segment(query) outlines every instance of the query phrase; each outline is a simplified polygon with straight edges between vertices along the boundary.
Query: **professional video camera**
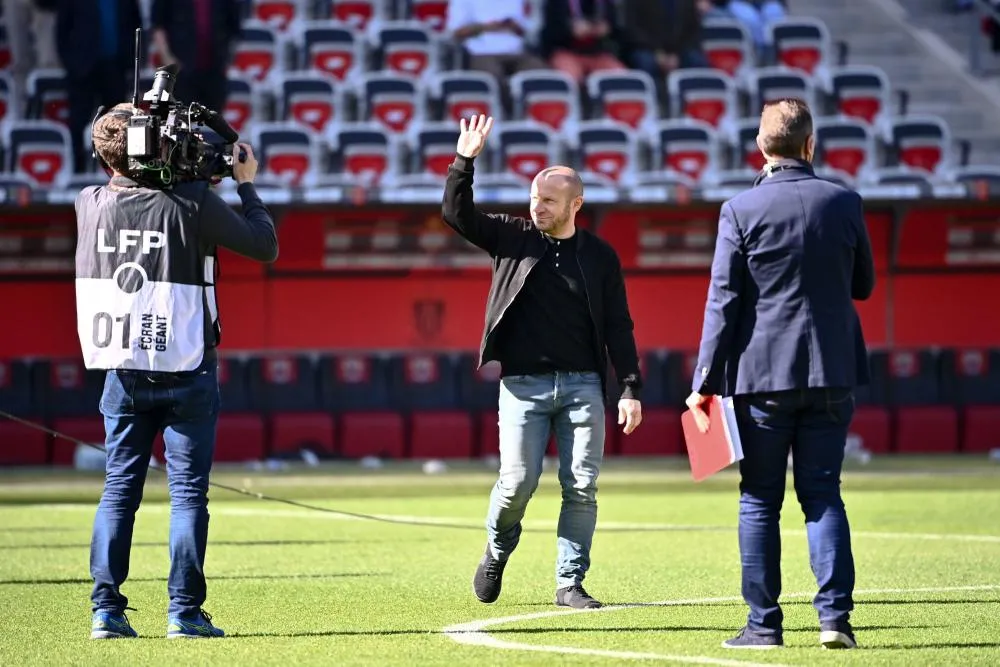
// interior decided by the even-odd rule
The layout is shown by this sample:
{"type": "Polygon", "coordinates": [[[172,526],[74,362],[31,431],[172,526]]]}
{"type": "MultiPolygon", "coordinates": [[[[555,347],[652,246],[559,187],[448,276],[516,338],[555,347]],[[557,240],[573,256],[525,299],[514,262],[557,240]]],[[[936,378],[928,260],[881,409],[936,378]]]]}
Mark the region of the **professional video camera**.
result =
{"type": "MultiPolygon", "coordinates": [[[[173,92],[178,72],[176,64],[157,68],[150,90],[139,99],[139,67],[140,31],[136,29],[136,52],[132,105],[141,111],[128,120],[127,141],[130,175],[143,180],[158,179],[162,185],[169,186],[177,182],[199,180],[218,180],[233,175],[233,148],[239,138],[238,133],[229,125],[221,114],[196,102],[185,103],[173,98],[173,92]],[[221,141],[208,141],[198,126],[205,126],[216,133],[221,141]]],[[[242,151],[239,160],[246,159],[242,151]]]]}

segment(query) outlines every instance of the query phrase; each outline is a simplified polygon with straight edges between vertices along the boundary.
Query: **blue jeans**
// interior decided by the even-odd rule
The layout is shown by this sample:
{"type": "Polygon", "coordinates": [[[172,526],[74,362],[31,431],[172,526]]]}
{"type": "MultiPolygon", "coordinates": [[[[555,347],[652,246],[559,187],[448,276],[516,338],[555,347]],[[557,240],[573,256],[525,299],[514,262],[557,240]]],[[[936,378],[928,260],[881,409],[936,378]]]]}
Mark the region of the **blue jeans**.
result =
{"type": "Polygon", "coordinates": [[[214,448],[220,401],[216,362],[213,358],[191,373],[171,374],[136,371],[108,371],[100,407],[105,422],[107,458],[105,487],[95,518],[91,547],[91,575],[95,582],[92,594],[93,610],[121,612],[129,601],[119,590],[128,575],[134,520],[142,498],[144,484],[156,434],[163,430],[171,507],[169,546],[171,565],[168,581],[169,615],[189,616],[198,613],[206,597],[206,584],[203,569],[206,550],[209,518],[207,492],[214,448]]]}
{"type": "Polygon", "coordinates": [[[786,11],[783,5],[776,0],[769,0],[763,3],[759,8],[746,0],[730,0],[726,8],[731,15],[748,30],[753,41],[758,50],[771,46],[767,29],[770,24],[786,17],[786,11]]]}
{"type": "Polygon", "coordinates": [[[818,588],[814,603],[822,627],[847,625],[852,608],[855,573],[848,520],[840,491],[840,478],[848,429],[854,410],[854,398],[851,389],[820,388],[738,396],[735,403],[744,456],[740,464],[739,544],[742,564],[742,595],[749,606],[748,629],[759,634],[781,635],[783,616],[778,600],[781,592],[781,547],[779,520],[784,496],[788,454],[792,453],[795,491],[805,519],[811,566],[818,588]]]}
{"type": "Polygon", "coordinates": [[[590,552],[597,514],[596,487],[605,441],[605,413],[601,379],[597,373],[556,372],[551,374],[506,376],[501,380],[499,405],[500,473],[492,492],[486,523],[489,543],[495,558],[506,561],[517,546],[521,532],[521,523],[527,504],[537,487],[550,434],[554,430],[559,456],[559,479],[562,489],[562,502],[557,531],[556,585],[561,588],[582,582],[590,565],[590,552]]]}

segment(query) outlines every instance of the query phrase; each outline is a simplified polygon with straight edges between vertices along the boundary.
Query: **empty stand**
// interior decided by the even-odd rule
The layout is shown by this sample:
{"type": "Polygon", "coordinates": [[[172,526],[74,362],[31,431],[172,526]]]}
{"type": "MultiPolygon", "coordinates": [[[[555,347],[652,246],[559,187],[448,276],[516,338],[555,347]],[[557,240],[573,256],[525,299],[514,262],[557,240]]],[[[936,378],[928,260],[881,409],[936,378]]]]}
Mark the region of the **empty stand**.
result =
{"type": "Polygon", "coordinates": [[[20,120],[12,122],[3,128],[4,161],[8,172],[18,172],[28,177],[34,186],[47,187],[60,185],[68,176],[72,169],[71,143],[68,131],[64,125],[51,120],[20,120]]]}
{"type": "Polygon", "coordinates": [[[319,169],[320,161],[320,147],[312,130],[306,126],[291,121],[256,124],[253,129],[255,153],[260,163],[260,170],[262,174],[275,178],[288,185],[295,186],[306,185],[319,169]]]}
{"type": "Polygon", "coordinates": [[[869,126],[862,120],[846,118],[821,118],[815,120],[816,160],[820,165],[838,170],[856,178],[873,168],[875,159],[875,143],[869,126]]]}
{"type": "MultiPolygon", "coordinates": [[[[38,415],[42,413],[44,396],[39,393],[46,385],[36,385],[38,378],[33,376],[32,362],[21,359],[12,359],[6,360],[0,359],[0,409],[21,417],[38,415]]],[[[0,417],[1,424],[4,418],[0,417]]]]}
{"type": "Polygon", "coordinates": [[[321,134],[328,132],[339,122],[344,112],[343,98],[340,89],[330,77],[321,73],[306,73],[282,75],[278,78],[278,107],[280,111],[280,119],[295,122],[310,128],[314,131],[321,134]]]}
{"type": "Polygon", "coordinates": [[[374,123],[348,123],[338,127],[331,137],[330,145],[333,172],[348,175],[369,183],[377,183],[387,176],[399,172],[398,153],[386,130],[381,125],[374,123]]]}
{"type": "Polygon", "coordinates": [[[336,412],[388,410],[391,406],[390,399],[388,362],[384,357],[369,354],[356,353],[320,358],[320,378],[324,409],[336,412]]]}
{"type": "Polygon", "coordinates": [[[752,68],[754,63],[754,50],[752,40],[744,27],[738,21],[714,19],[703,24],[701,36],[702,49],[712,68],[722,71],[734,78],[742,78],[748,70],[752,68]]]}
{"type": "Polygon", "coordinates": [[[578,164],[585,170],[601,174],[617,183],[627,182],[638,168],[638,160],[635,136],[629,127],[616,121],[602,120],[580,122],[575,141],[575,147],[578,154],[578,164]]]}
{"type": "Polygon", "coordinates": [[[1000,167],[988,165],[970,165],[953,169],[949,176],[951,180],[964,186],[967,196],[974,197],[979,199],[1000,198],[1000,167]]]}
{"type": "Polygon", "coordinates": [[[444,177],[447,173],[448,166],[453,162],[459,131],[455,123],[426,123],[416,128],[410,139],[409,149],[410,153],[410,171],[418,173],[427,173],[444,177]]]}
{"type": "MultiPolygon", "coordinates": [[[[103,448],[106,440],[104,420],[95,410],[91,410],[87,416],[67,417],[61,417],[54,419],[51,423],[54,430],[76,440],[103,448]]],[[[51,440],[51,453],[49,459],[51,464],[59,466],[73,466],[75,452],[78,446],[77,442],[54,436],[51,440]]]]}
{"type": "Polygon", "coordinates": [[[558,131],[569,125],[575,125],[581,118],[579,99],[580,93],[576,81],[563,72],[542,70],[529,70],[514,74],[509,81],[516,116],[522,119],[534,121],[558,131]]]}
{"type": "MultiPolygon", "coordinates": [[[[643,420],[641,426],[629,435],[619,434],[617,442],[617,451],[623,456],[670,456],[685,453],[682,435],[680,416],[681,412],[675,408],[653,408],[643,411],[643,420]]],[[[616,424],[616,428],[622,428],[616,424]]]]}
{"type": "Polygon", "coordinates": [[[16,90],[11,76],[6,72],[0,71],[0,123],[4,123],[9,121],[18,116],[21,112],[20,104],[16,90]]]}
{"type": "Polygon", "coordinates": [[[940,118],[932,116],[908,117],[894,119],[891,124],[892,147],[898,164],[921,169],[933,173],[946,166],[951,162],[951,135],[947,124],[940,118]]]}
{"type": "Polygon", "coordinates": [[[436,32],[443,32],[445,28],[449,3],[448,0],[406,0],[407,8],[407,18],[415,20],[436,32]]]}
{"type": "Polygon", "coordinates": [[[499,397],[500,367],[498,363],[491,362],[476,370],[476,357],[472,354],[465,354],[460,356],[456,363],[461,404],[464,408],[475,411],[496,411],[499,397]]]}
{"type": "Polygon", "coordinates": [[[801,70],[811,75],[822,75],[825,68],[829,67],[832,61],[830,37],[826,25],[821,20],[803,17],[790,17],[770,23],[768,28],[779,64],[795,69],[801,70]]]}
{"type": "Polygon", "coordinates": [[[309,8],[310,0],[251,0],[250,7],[251,17],[279,31],[286,31],[296,19],[304,15],[309,8]]]}
{"type": "Polygon", "coordinates": [[[422,77],[436,73],[440,67],[439,49],[431,28],[418,21],[391,21],[383,24],[377,29],[375,39],[375,60],[377,69],[388,70],[417,77],[422,77]]]}
{"type": "Polygon", "coordinates": [[[424,109],[422,89],[418,80],[411,76],[392,72],[371,72],[362,76],[359,83],[359,116],[361,120],[378,122],[388,130],[393,132],[402,133],[409,129],[412,121],[424,119],[424,109]]]}
{"type": "Polygon", "coordinates": [[[26,84],[28,100],[27,118],[32,119],[54,121],[63,124],[68,123],[69,117],[68,95],[65,85],[65,72],[61,70],[33,70],[28,75],[26,84]]]}
{"type": "Polygon", "coordinates": [[[259,394],[259,383],[256,377],[252,378],[250,365],[247,359],[234,356],[219,356],[218,375],[220,391],[221,412],[239,413],[251,411],[254,407],[252,395],[259,394]]]}
{"type": "Polygon", "coordinates": [[[650,75],[642,71],[598,71],[587,77],[586,88],[589,102],[597,117],[618,121],[636,130],[653,124],[659,115],[659,109],[654,82],[650,75]]]}
{"type": "Polygon", "coordinates": [[[0,417],[0,466],[41,466],[49,463],[49,453],[50,439],[47,434],[34,428],[0,417]]]}
{"type": "Polygon", "coordinates": [[[497,170],[512,173],[529,182],[544,168],[558,162],[558,145],[552,131],[546,127],[532,122],[525,123],[503,123],[495,130],[498,161],[497,170]]]}
{"type": "Polygon", "coordinates": [[[739,121],[734,132],[735,144],[732,148],[734,155],[733,162],[734,166],[746,168],[759,172],[765,165],[766,161],[757,144],[756,140],[759,130],[759,118],[747,118],[739,121]]]}
{"type": "Polygon", "coordinates": [[[408,410],[442,410],[455,409],[459,406],[458,372],[455,359],[448,355],[419,352],[409,352],[390,358],[390,369],[393,405],[408,410]]]}
{"type": "Polygon", "coordinates": [[[811,77],[802,71],[779,67],[768,67],[754,70],[748,77],[749,101],[749,111],[751,115],[758,115],[767,103],[786,98],[799,99],[805,101],[811,109],[816,109],[816,98],[811,77]]]}
{"type": "Polygon", "coordinates": [[[711,177],[718,168],[718,148],[715,129],[707,123],[689,119],[661,122],[656,127],[654,150],[659,159],[655,161],[657,166],[683,174],[697,181],[707,175],[711,177]]]}
{"type": "Polygon", "coordinates": [[[410,438],[409,457],[419,459],[468,458],[473,455],[474,422],[471,413],[457,410],[448,411],[425,411],[415,412],[410,415],[410,438]]]}
{"type": "Polygon", "coordinates": [[[284,46],[278,30],[266,23],[252,19],[243,22],[240,36],[234,48],[230,69],[257,82],[265,81],[274,70],[283,68],[285,64],[283,56],[284,46]]]}
{"type": "Polygon", "coordinates": [[[262,96],[255,89],[255,82],[250,78],[234,73],[230,73],[227,83],[228,90],[225,107],[222,111],[226,120],[235,131],[241,133],[248,129],[252,121],[262,119],[264,116],[262,96]]]}
{"type": "Polygon", "coordinates": [[[36,396],[40,397],[46,413],[50,418],[67,417],[78,417],[98,414],[106,374],[102,371],[87,371],[81,359],[68,358],[34,362],[31,367],[33,385],[37,390],[36,396]]]}
{"type": "Polygon", "coordinates": [[[672,117],[686,117],[703,121],[716,128],[727,129],[735,122],[739,115],[737,90],[733,78],[723,72],[711,69],[680,69],[671,73],[668,78],[668,87],[672,117]]]}
{"type": "Polygon", "coordinates": [[[891,86],[885,73],[881,68],[869,66],[854,65],[837,68],[831,72],[831,94],[838,113],[848,117],[858,118],[875,127],[880,127],[891,115],[891,86]]]}
{"type": "Polygon", "coordinates": [[[437,117],[455,122],[463,118],[468,119],[475,115],[493,116],[497,120],[503,117],[498,85],[494,76],[488,73],[472,71],[450,71],[436,74],[430,82],[430,95],[439,110],[437,117]]]}
{"type": "Polygon", "coordinates": [[[383,18],[383,0],[321,0],[317,3],[316,18],[321,19],[332,19],[350,26],[358,32],[364,32],[383,18]]]}
{"type": "Polygon", "coordinates": [[[365,65],[365,44],[362,38],[351,25],[333,20],[302,21],[297,30],[296,42],[300,49],[297,58],[298,68],[302,70],[311,70],[327,75],[338,81],[348,81],[362,72],[365,65]]]}

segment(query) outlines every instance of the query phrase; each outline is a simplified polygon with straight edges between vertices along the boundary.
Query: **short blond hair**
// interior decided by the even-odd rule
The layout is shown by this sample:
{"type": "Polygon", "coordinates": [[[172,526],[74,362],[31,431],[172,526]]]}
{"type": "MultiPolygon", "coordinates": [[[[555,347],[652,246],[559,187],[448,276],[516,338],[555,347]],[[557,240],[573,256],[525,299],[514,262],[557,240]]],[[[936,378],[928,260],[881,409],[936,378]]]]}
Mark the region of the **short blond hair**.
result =
{"type": "Polygon", "coordinates": [[[769,156],[784,158],[798,158],[802,155],[809,137],[813,134],[813,125],[812,116],[808,106],[803,100],[792,98],[785,98],[766,103],[762,111],[758,134],[761,150],[769,156]]]}
{"type": "Polygon", "coordinates": [[[117,105],[97,119],[92,130],[92,141],[96,152],[110,168],[121,174],[128,173],[127,129],[129,120],[138,110],[129,103],[122,103],[117,105]]]}

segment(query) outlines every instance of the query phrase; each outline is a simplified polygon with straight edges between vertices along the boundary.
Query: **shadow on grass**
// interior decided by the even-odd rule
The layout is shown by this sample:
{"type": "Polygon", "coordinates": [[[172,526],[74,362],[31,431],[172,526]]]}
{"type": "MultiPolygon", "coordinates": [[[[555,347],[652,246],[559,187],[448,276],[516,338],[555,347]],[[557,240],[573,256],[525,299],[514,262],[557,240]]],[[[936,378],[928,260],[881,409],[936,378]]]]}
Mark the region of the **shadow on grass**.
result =
{"type": "MultiPolygon", "coordinates": [[[[292,574],[283,575],[271,574],[217,575],[208,577],[209,582],[226,580],[241,581],[315,579],[323,579],[384,576],[386,573],[373,572],[369,573],[336,573],[292,574]]],[[[92,584],[93,580],[89,578],[27,579],[14,579],[0,580],[0,585],[69,585],[92,584]]],[[[168,582],[167,577],[130,577],[127,582],[168,582]]]]}

